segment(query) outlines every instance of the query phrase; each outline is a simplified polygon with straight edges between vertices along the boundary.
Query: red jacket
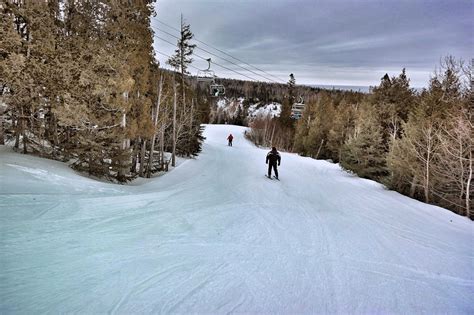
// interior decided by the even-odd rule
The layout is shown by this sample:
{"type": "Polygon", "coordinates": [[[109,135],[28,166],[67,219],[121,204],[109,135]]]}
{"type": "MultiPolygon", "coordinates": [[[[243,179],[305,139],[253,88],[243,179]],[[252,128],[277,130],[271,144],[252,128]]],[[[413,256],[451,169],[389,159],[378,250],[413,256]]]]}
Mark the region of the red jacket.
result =
{"type": "Polygon", "coordinates": [[[230,134],[227,139],[230,141],[234,140],[233,139],[233,138],[232,134],[230,134]]]}

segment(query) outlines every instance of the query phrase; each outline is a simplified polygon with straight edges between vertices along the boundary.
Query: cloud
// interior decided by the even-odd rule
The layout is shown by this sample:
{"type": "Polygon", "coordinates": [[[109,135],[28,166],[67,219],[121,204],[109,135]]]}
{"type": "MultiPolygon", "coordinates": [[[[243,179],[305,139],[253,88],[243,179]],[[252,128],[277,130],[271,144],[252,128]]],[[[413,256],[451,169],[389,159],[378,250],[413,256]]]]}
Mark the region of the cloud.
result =
{"type": "MultiPolygon", "coordinates": [[[[286,80],[290,72],[295,73],[298,83],[319,84],[376,85],[383,73],[398,74],[405,66],[412,80],[412,84],[417,87],[426,85],[430,75],[442,56],[449,54],[469,61],[472,57],[473,45],[473,2],[469,0],[369,1],[343,0],[324,1],[308,0],[219,0],[159,0],[156,5],[158,20],[178,27],[181,12],[198,39],[219,48],[247,62],[286,80]]],[[[235,66],[222,59],[212,56],[215,62],[261,80],[262,78],[235,66]]],[[[218,76],[240,78],[236,73],[214,66],[218,76]]],[[[175,48],[157,39],[156,49],[170,53],[175,48]]],[[[195,66],[205,68],[205,62],[195,57],[195,66]]],[[[157,35],[167,38],[174,43],[175,39],[157,31],[157,35]]],[[[210,54],[196,49],[197,53],[206,57],[210,54]]],[[[161,29],[166,27],[153,21],[153,25],[161,29]]]]}

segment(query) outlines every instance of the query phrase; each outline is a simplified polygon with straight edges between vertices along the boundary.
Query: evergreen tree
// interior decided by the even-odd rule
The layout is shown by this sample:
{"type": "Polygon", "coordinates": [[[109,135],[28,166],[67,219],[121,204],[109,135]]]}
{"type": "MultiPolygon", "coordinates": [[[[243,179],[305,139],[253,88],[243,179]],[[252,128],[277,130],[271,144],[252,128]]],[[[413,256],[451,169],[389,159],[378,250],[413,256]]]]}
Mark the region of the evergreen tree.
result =
{"type": "Polygon", "coordinates": [[[294,143],[294,147],[295,151],[304,156],[310,155],[309,154],[306,149],[305,143],[308,136],[311,120],[312,114],[312,110],[314,106],[312,102],[308,102],[305,107],[305,109],[303,113],[303,117],[297,122],[295,130],[294,143]]]}
{"type": "Polygon", "coordinates": [[[121,181],[129,177],[130,154],[129,143],[133,143],[137,136],[141,138],[149,135],[150,104],[147,69],[152,62],[152,38],[149,26],[149,17],[153,10],[152,1],[136,3],[111,3],[99,0],[83,2],[54,0],[56,1],[7,2],[2,10],[2,40],[9,40],[2,52],[2,71],[6,68],[4,79],[10,93],[7,100],[16,128],[17,147],[22,142],[24,152],[37,151],[41,154],[49,154],[57,158],[74,158],[76,168],[87,170],[93,175],[113,177],[117,175],[121,181]]]}
{"type": "Polygon", "coordinates": [[[168,59],[167,63],[171,66],[177,71],[181,73],[181,79],[184,79],[184,75],[189,73],[187,70],[189,66],[193,61],[192,57],[191,57],[196,46],[195,44],[191,44],[190,42],[195,35],[191,32],[190,25],[185,23],[181,15],[181,24],[180,37],[177,43],[177,49],[175,50],[175,54],[168,59]]]}
{"type": "MultiPolygon", "coordinates": [[[[126,55],[121,56],[117,58],[118,60],[125,59],[129,68],[128,72],[133,83],[132,89],[128,92],[129,111],[126,114],[126,138],[121,141],[129,141],[132,148],[132,159],[130,172],[134,175],[144,176],[146,163],[145,156],[147,146],[152,138],[154,132],[152,114],[153,95],[157,85],[153,80],[152,69],[154,65],[154,59],[152,47],[153,37],[152,31],[150,27],[150,17],[154,12],[152,2],[146,1],[131,5],[123,3],[116,4],[111,8],[115,11],[111,14],[115,22],[110,28],[122,38],[120,52],[131,52],[126,55]],[[140,167],[136,168],[139,163],[140,167]]],[[[117,139],[121,136],[117,134],[117,139]]]]}
{"type": "MultiPolygon", "coordinates": [[[[326,149],[326,145],[328,134],[334,118],[334,107],[332,99],[328,93],[322,92],[318,97],[316,102],[308,104],[311,109],[309,118],[308,116],[309,124],[309,129],[307,137],[304,140],[305,151],[312,157],[325,159],[330,157],[326,149]]],[[[305,117],[301,119],[307,119],[305,117]]]]}
{"type": "MultiPolygon", "coordinates": [[[[188,74],[187,68],[194,61],[191,57],[196,46],[190,42],[194,36],[190,29],[190,25],[185,23],[181,16],[181,26],[180,37],[177,43],[177,48],[174,55],[169,58],[167,63],[172,66],[175,70],[180,72],[181,83],[179,88],[181,100],[176,102],[181,104],[180,111],[176,113],[177,120],[174,128],[177,133],[174,138],[180,148],[179,153],[189,156],[196,154],[195,148],[200,148],[202,138],[200,125],[201,121],[197,120],[200,116],[196,109],[193,101],[189,102],[195,96],[191,96],[186,99],[187,87],[185,80],[185,75],[188,74]]],[[[173,152],[173,163],[174,159],[176,152],[173,152]]],[[[191,95],[191,90],[187,92],[191,95]]]]}
{"type": "Polygon", "coordinates": [[[387,73],[381,80],[380,85],[372,89],[371,103],[377,108],[381,123],[384,142],[387,148],[392,140],[400,136],[402,132],[402,124],[407,120],[409,111],[413,109],[414,103],[414,93],[409,85],[409,81],[404,68],[399,76],[390,78],[387,73]]]}
{"type": "Polygon", "coordinates": [[[354,127],[354,109],[355,105],[347,102],[344,99],[335,109],[334,117],[331,120],[331,124],[330,129],[327,136],[327,142],[326,146],[330,157],[334,162],[339,162],[341,159],[343,145],[349,134],[353,131],[354,127]]]}
{"type": "Polygon", "coordinates": [[[19,148],[21,142],[23,146],[23,152],[37,152],[41,154],[49,154],[42,145],[44,138],[48,136],[47,128],[51,102],[47,100],[55,86],[51,83],[56,81],[57,76],[54,66],[57,28],[53,11],[54,3],[38,2],[18,2],[8,1],[1,8],[2,12],[1,33],[0,39],[1,43],[1,85],[7,87],[7,93],[6,98],[9,105],[8,111],[13,120],[16,138],[15,147],[19,148]]]}
{"type": "Polygon", "coordinates": [[[293,120],[291,117],[291,109],[296,98],[295,97],[295,79],[293,74],[291,72],[290,77],[290,78],[287,84],[287,96],[283,101],[282,108],[279,119],[281,127],[284,128],[292,128],[293,126],[293,120]]]}
{"type": "Polygon", "coordinates": [[[373,107],[369,104],[365,102],[360,105],[357,111],[357,116],[355,121],[355,125],[353,133],[346,141],[343,147],[341,157],[341,166],[354,172],[361,177],[372,179],[379,179],[386,175],[386,170],[385,155],[382,134],[377,115],[373,107]]]}
{"type": "Polygon", "coordinates": [[[291,73],[290,76],[290,78],[287,84],[288,86],[288,98],[291,104],[293,104],[295,101],[296,100],[295,89],[296,82],[293,73],[291,73]]]}

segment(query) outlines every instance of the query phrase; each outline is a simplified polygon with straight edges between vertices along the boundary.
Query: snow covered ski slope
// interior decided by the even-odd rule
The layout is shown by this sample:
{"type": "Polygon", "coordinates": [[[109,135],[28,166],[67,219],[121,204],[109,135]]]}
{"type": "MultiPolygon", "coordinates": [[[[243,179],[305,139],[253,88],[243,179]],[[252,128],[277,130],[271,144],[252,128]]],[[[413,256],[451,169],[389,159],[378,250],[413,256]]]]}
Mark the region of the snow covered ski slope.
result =
{"type": "Polygon", "coordinates": [[[121,186],[94,181],[78,175],[61,163],[9,152],[3,148],[0,154],[0,313],[107,313],[128,314],[151,313],[198,313],[215,314],[238,313],[281,314],[340,313],[474,314],[474,223],[441,208],[424,204],[385,189],[379,184],[349,175],[334,164],[282,153],[279,182],[266,179],[265,150],[257,148],[243,138],[243,128],[225,125],[206,126],[204,150],[197,159],[186,161],[164,176],[132,185],[121,186]],[[227,146],[226,136],[231,133],[235,136],[233,147],[227,146]]]}

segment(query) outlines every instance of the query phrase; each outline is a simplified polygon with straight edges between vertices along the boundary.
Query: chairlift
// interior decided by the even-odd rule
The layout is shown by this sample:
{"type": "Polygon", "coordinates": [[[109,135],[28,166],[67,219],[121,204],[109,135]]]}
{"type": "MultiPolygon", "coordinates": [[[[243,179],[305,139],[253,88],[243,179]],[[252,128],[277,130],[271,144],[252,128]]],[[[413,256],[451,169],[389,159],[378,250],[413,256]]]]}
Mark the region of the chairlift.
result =
{"type": "Polygon", "coordinates": [[[225,94],[225,88],[223,85],[216,82],[216,78],[215,74],[213,70],[210,70],[211,66],[211,58],[205,59],[208,63],[208,68],[204,70],[199,70],[197,76],[197,81],[200,82],[209,82],[210,84],[209,89],[211,98],[212,97],[217,97],[224,96],[225,94]]]}
{"type": "Polygon", "coordinates": [[[302,113],[298,112],[299,113],[292,113],[290,116],[290,118],[295,119],[297,120],[302,118],[302,113]]]}
{"type": "Polygon", "coordinates": [[[302,118],[303,112],[305,108],[304,99],[301,95],[299,98],[299,101],[294,103],[292,106],[291,110],[291,114],[290,117],[297,120],[301,118],[302,118]]]}
{"type": "Polygon", "coordinates": [[[208,60],[208,68],[203,70],[198,70],[197,77],[197,81],[200,82],[210,82],[214,81],[215,75],[214,71],[212,70],[210,70],[211,64],[211,58],[206,59],[207,62],[208,60]]]}
{"type": "Polygon", "coordinates": [[[210,86],[210,95],[213,97],[217,97],[224,96],[225,94],[225,88],[222,84],[218,84],[214,81],[210,86]]]}

